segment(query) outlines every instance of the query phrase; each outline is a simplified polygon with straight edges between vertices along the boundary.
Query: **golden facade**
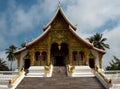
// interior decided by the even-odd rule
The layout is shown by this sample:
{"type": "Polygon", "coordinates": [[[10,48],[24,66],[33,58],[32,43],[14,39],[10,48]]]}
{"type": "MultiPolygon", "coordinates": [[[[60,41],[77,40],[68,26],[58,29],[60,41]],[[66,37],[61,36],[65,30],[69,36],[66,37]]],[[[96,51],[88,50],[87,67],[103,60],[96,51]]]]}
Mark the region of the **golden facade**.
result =
{"type": "Polygon", "coordinates": [[[55,66],[64,66],[69,64],[72,65],[80,65],[80,66],[84,65],[88,65],[93,68],[97,65],[101,68],[102,68],[102,57],[105,52],[106,51],[98,49],[94,47],[93,46],[93,45],[88,42],[84,40],[75,33],[77,32],[75,32],[77,28],[71,24],[65,16],[63,12],[61,7],[58,7],[56,13],[49,23],[43,28],[44,32],[40,36],[29,43],[27,43],[25,47],[15,52],[16,55],[18,60],[18,68],[20,68],[20,65],[25,66],[23,67],[27,68],[32,65],[33,66],[41,66],[53,64],[55,66]],[[19,61],[21,60],[24,60],[23,64],[19,61]],[[97,55],[94,55],[93,51],[97,53],[97,55]],[[98,64],[96,64],[96,60],[98,60],[98,64]],[[27,53],[24,55],[24,52],[27,53]]]}

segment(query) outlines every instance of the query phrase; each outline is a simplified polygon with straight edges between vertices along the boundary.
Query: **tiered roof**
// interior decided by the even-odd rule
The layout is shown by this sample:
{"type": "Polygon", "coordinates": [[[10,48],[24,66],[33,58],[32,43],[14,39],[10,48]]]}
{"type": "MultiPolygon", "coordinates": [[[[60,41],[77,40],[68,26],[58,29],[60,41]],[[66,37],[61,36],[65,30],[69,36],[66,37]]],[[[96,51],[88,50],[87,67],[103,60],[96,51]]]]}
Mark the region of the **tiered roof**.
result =
{"type": "Polygon", "coordinates": [[[72,25],[65,15],[64,14],[64,13],[61,7],[59,6],[55,14],[48,24],[46,26],[45,25],[43,29],[44,31],[42,34],[32,41],[28,43],[27,43],[25,47],[16,51],[15,54],[19,53],[27,49],[27,47],[31,46],[32,45],[38,41],[39,40],[43,38],[46,34],[50,32],[51,24],[60,12],[60,14],[61,14],[63,18],[69,25],[69,31],[82,42],[92,49],[104,54],[105,53],[107,52],[104,50],[99,49],[95,47],[90,43],[87,41],[83,39],[79,36],[77,35],[75,31],[76,31],[77,27],[76,29],[76,26],[72,25]]]}

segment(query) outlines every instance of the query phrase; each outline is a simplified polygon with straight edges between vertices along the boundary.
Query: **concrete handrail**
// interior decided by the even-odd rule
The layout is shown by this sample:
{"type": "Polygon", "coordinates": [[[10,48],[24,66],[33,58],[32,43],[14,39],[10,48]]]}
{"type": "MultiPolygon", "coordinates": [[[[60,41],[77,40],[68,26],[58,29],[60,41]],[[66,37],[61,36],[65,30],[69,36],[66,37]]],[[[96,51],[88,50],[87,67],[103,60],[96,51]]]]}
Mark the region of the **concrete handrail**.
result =
{"type": "Polygon", "coordinates": [[[112,86],[112,80],[110,78],[106,77],[106,76],[102,71],[98,70],[96,70],[98,71],[94,70],[94,74],[103,85],[106,89],[110,89],[108,88],[112,86]]]}
{"type": "Polygon", "coordinates": [[[22,74],[24,71],[24,69],[21,70],[23,71],[21,71],[14,77],[10,80],[9,79],[9,84],[13,84],[22,74]]]}

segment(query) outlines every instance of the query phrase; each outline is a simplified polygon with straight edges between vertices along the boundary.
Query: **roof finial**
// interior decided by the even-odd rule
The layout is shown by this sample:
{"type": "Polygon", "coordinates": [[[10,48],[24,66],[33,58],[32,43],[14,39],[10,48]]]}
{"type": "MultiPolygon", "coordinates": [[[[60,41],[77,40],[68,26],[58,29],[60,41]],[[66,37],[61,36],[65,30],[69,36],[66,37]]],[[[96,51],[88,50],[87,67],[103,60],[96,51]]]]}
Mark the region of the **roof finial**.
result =
{"type": "Polygon", "coordinates": [[[60,8],[60,0],[58,0],[58,5],[60,8]]]}

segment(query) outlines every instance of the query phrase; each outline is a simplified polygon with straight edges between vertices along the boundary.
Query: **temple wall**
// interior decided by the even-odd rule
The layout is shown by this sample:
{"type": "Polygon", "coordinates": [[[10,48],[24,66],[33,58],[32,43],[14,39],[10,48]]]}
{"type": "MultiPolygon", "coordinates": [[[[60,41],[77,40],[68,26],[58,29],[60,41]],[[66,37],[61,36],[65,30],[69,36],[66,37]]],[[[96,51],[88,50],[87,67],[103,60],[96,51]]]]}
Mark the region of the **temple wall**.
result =
{"type": "Polygon", "coordinates": [[[19,55],[21,55],[20,60],[20,71],[24,65],[24,57],[25,57],[27,53],[27,49],[26,51],[24,51],[19,55]]]}
{"type": "Polygon", "coordinates": [[[99,66],[99,59],[98,52],[93,50],[91,50],[93,54],[95,57],[95,66],[96,64],[98,68],[99,66]]]}

